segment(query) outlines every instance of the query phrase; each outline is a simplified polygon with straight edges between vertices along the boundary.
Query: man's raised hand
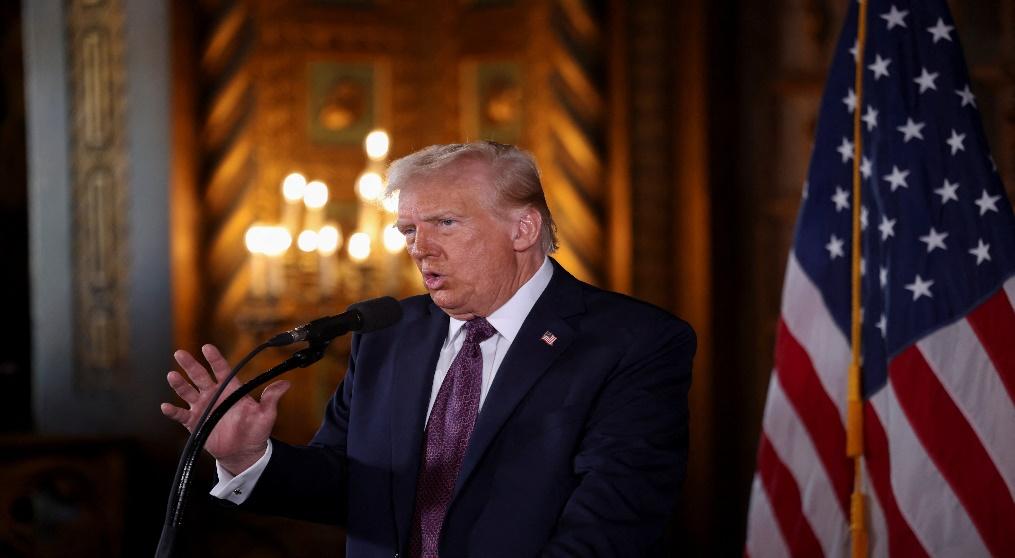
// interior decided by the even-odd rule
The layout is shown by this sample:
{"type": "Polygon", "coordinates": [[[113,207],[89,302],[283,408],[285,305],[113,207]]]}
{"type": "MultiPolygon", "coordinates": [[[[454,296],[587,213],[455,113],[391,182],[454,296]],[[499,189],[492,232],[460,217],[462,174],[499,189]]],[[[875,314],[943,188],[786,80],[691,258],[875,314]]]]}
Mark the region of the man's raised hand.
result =
{"type": "MultiPolygon", "coordinates": [[[[247,469],[263,456],[277,415],[278,401],[291,385],[283,380],[271,384],[265,388],[259,401],[248,395],[242,399],[226,413],[208,438],[204,448],[227,470],[235,475],[247,469]]],[[[192,431],[218,388],[218,383],[224,380],[230,372],[230,365],[215,346],[209,344],[202,347],[202,353],[213,371],[214,376],[188,352],[179,349],[173,356],[184,372],[171,371],[167,376],[168,383],[188,407],[183,408],[167,403],[161,405],[162,413],[192,431]]],[[[218,402],[219,403],[242,384],[236,379],[232,379],[218,402]]]]}

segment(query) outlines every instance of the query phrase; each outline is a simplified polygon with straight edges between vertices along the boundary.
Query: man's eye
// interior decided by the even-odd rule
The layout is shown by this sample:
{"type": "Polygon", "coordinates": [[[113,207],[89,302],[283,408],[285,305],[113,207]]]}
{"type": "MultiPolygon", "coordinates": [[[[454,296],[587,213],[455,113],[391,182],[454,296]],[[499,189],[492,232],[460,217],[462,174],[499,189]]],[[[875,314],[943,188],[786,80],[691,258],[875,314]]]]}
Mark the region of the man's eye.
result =
{"type": "Polygon", "coordinates": [[[405,236],[409,236],[415,233],[415,228],[409,227],[406,227],[402,228],[397,229],[405,236]]]}
{"type": "Polygon", "coordinates": [[[445,226],[449,226],[455,223],[454,219],[447,218],[449,219],[441,219],[439,222],[440,225],[445,226]]]}

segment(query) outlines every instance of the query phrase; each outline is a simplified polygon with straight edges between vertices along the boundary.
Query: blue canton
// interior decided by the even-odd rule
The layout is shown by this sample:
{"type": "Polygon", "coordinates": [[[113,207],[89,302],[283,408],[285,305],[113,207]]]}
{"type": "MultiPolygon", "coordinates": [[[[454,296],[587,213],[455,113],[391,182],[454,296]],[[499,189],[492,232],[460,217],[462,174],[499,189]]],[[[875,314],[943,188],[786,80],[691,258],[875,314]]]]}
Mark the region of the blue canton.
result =
{"type": "Polygon", "coordinates": [[[794,254],[809,277],[818,287],[838,327],[849,339],[853,144],[853,110],[862,111],[863,189],[863,321],[864,397],[869,396],[886,384],[888,360],[926,335],[958,319],[995,292],[1015,273],[1015,218],[989,151],[953,20],[943,0],[877,0],[869,3],[862,103],[857,104],[854,89],[857,3],[850,0],[848,19],[835,54],[822,101],[820,117],[795,238],[794,254]]]}

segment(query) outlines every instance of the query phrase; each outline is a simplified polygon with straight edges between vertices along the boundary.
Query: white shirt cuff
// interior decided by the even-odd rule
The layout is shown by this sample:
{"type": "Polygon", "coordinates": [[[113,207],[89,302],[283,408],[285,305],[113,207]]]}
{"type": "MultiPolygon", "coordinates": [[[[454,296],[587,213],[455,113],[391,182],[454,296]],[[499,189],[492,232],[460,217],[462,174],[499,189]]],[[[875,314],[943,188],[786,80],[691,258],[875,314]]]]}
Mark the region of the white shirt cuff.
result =
{"type": "Polygon", "coordinates": [[[239,474],[234,476],[216,461],[216,469],[218,477],[218,483],[211,489],[210,494],[214,497],[226,500],[238,505],[242,504],[249,496],[267,465],[272,453],[272,442],[268,439],[266,453],[256,462],[247,469],[239,474]]]}

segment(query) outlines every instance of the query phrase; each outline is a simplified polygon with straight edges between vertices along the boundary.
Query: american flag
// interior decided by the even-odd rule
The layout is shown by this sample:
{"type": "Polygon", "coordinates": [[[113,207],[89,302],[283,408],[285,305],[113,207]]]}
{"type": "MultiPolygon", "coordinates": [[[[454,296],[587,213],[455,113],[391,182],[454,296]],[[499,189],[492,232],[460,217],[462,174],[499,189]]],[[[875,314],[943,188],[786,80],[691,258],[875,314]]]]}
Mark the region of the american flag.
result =
{"type": "Polygon", "coordinates": [[[849,501],[854,473],[852,461],[846,457],[846,381],[850,359],[850,290],[853,139],[853,112],[862,111],[862,315],[864,443],[863,473],[871,556],[1015,556],[1015,264],[1015,218],[988,149],[954,23],[944,0],[874,0],[868,5],[862,100],[858,104],[854,87],[858,4],[852,1],[827,82],[795,238],[786,273],[773,371],[768,392],[749,511],[746,553],[751,556],[841,556],[849,554],[849,501]]]}

